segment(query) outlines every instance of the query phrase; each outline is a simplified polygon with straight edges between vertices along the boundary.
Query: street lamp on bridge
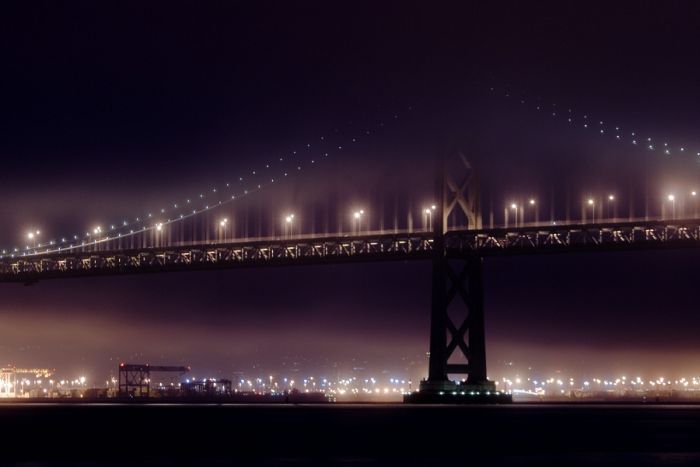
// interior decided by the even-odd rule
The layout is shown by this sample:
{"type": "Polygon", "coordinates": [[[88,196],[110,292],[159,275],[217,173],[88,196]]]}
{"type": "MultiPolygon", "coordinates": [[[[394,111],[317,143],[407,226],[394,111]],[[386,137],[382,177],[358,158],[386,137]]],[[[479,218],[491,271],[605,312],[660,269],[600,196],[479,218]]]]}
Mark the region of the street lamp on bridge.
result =
{"type": "Polygon", "coordinates": [[[432,224],[432,214],[434,210],[435,212],[436,206],[434,204],[424,210],[424,215],[425,213],[424,219],[426,227],[426,230],[432,230],[433,225],[432,224]]]}
{"type": "Polygon", "coordinates": [[[27,233],[27,239],[31,241],[32,243],[32,248],[36,248],[37,242],[37,240],[40,234],[40,230],[34,230],[36,231],[31,231],[27,233]]]}
{"type": "Polygon", "coordinates": [[[228,225],[228,218],[224,218],[219,221],[219,239],[225,239],[226,237],[226,229],[228,225]]]}
{"type": "Polygon", "coordinates": [[[591,208],[592,213],[592,217],[591,222],[595,222],[595,202],[593,198],[589,198],[587,201],[587,203],[591,208]]]}
{"type": "Polygon", "coordinates": [[[514,212],[514,225],[516,229],[518,226],[518,207],[516,203],[512,203],[510,207],[514,212]]]}
{"type": "Polygon", "coordinates": [[[607,217],[610,218],[612,217],[615,218],[617,217],[614,201],[615,201],[615,195],[613,194],[609,194],[608,197],[608,208],[607,217]]]}
{"type": "Polygon", "coordinates": [[[529,205],[535,210],[534,217],[534,221],[536,225],[539,221],[539,207],[535,199],[532,197],[529,201],[529,205]]]}
{"type": "Polygon", "coordinates": [[[675,219],[676,215],[675,210],[675,195],[673,194],[669,194],[667,198],[668,200],[671,204],[671,218],[674,219],[675,219]]]}
{"type": "Polygon", "coordinates": [[[353,212],[353,216],[356,222],[356,231],[359,233],[361,230],[361,221],[364,214],[364,210],[360,208],[360,210],[353,212]]]}
{"type": "Polygon", "coordinates": [[[292,212],[291,214],[288,214],[285,218],[285,229],[286,235],[291,236],[293,231],[293,221],[295,216],[292,212]]]}
{"type": "Polygon", "coordinates": [[[156,222],[158,223],[154,224],[153,231],[154,232],[153,237],[154,245],[157,246],[162,246],[161,243],[162,237],[161,233],[163,232],[164,227],[162,222],[156,222]]]}

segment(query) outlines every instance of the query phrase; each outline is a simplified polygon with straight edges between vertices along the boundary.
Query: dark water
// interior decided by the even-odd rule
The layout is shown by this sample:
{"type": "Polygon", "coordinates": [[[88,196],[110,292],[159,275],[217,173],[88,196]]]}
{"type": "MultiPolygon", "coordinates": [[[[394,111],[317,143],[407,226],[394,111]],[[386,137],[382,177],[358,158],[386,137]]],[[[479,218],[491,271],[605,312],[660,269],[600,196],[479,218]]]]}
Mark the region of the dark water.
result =
{"type": "Polygon", "coordinates": [[[275,466],[318,465],[480,465],[539,466],[700,465],[700,406],[608,405],[420,406],[390,405],[98,405],[54,404],[20,405],[0,405],[0,462],[7,464],[33,465],[265,465],[275,466]]]}

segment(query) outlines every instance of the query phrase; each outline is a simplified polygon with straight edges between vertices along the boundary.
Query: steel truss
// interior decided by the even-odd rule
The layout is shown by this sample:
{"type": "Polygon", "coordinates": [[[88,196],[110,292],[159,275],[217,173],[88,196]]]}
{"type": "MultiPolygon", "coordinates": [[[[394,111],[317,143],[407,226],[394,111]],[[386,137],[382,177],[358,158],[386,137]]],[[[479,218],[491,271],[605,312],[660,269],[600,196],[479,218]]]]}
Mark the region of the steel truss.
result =
{"type": "MultiPolygon", "coordinates": [[[[0,259],[0,282],[32,282],[43,279],[69,277],[241,267],[338,263],[357,261],[378,261],[430,259],[434,248],[434,232],[390,233],[372,232],[340,237],[336,236],[230,242],[218,244],[198,244],[109,251],[70,251],[0,259]]],[[[447,257],[458,259],[473,255],[482,257],[508,255],[685,248],[700,246],[700,218],[671,221],[629,221],[584,225],[577,224],[541,225],[507,229],[453,230],[444,233],[443,249],[447,257]]]]}

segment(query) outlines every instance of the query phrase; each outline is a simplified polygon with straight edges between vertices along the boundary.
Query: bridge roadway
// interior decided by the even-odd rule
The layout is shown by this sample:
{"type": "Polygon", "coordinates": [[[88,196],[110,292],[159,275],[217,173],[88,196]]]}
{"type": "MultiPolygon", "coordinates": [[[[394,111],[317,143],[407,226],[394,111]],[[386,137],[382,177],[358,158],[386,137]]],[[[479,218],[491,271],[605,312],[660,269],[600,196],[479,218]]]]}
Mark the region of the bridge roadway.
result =
{"type": "MultiPolygon", "coordinates": [[[[380,231],[337,235],[303,235],[290,238],[261,238],[229,241],[220,243],[192,243],[124,250],[113,250],[87,246],[39,254],[0,258],[0,282],[32,283],[42,279],[196,270],[243,267],[320,264],[369,261],[426,260],[433,254],[433,232],[380,231]]],[[[448,257],[516,255],[579,252],[593,252],[700,247],[700,219],[678,220],[625,220],[586,224],[541,224],[518,227],[475,230],[450,230],[445,233],[445,253],[448,257]]]]}

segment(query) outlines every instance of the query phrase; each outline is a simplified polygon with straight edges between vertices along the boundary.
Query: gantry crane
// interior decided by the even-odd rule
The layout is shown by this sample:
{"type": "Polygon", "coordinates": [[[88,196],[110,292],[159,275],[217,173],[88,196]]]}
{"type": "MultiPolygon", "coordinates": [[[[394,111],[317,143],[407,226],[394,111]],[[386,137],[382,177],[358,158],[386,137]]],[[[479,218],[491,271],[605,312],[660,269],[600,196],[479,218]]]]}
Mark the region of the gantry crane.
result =
{"type": "Polygon", "coordinates": [[[54,373],[55,369],[39,368],[19,368],[12,366],[8,366],[6,367],[0,368],[0,398],[10,398],[17,397],[16,389],[17,387],[17,374],[23,374],[33,375],[37,378],[48,378],[54,373]]]}
{"type": "Polygon", "coordinates": [[[190,367],[180,366],[169,366],[142,364],[134,364],[120,363],[119,368],[119,396],[142,397],[150,397],[150,372],[173,372],[183,374],[190,371],[190,367]]]}

